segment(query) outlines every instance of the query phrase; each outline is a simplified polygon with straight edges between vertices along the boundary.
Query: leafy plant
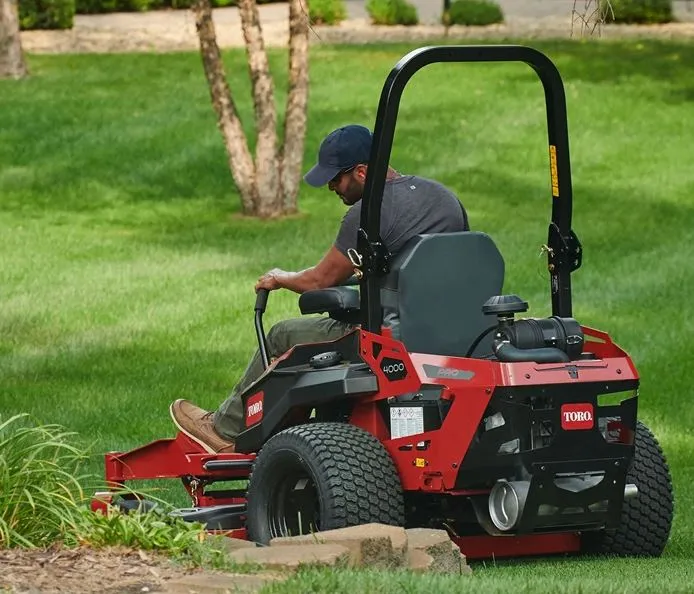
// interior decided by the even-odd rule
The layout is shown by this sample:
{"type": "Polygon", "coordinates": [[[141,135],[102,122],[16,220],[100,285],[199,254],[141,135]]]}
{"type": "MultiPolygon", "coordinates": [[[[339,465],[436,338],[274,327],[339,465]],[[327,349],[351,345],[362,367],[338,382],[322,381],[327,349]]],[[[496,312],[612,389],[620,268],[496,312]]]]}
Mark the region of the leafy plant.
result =
{"type": "Polygon", "coordinates": [[[442,20],[444,25],[483,26],[503,22],[503,13],[499,5],[491,0],[455,0],[451,5],[449,11],[443,15],[442,20]]]}
{"type": "Polygon", "coordinates": [[[187,522],[180,518],[173,517],[161,510],[145,512],[133,511],[125,513],[115,507],[109,506],[106,513],[95,513],[88,509],[82,508],[75,535],[80,544],[85,544],[93,547],[122,546],[139,549],[160,551],[181,561],[197,566],[201,565],[222,568],[229,564],[223,548],[217,540],[208,538],[203,524],[187,522]]]}
{"type": "Polygon", "coordinates": [[[346,18],[347,14],[344,2],[344,0],[311,0],[309,7],[309,16],[312,24],[322,24],[333,25],[337,24],[346,18]]]}
{"type": "Polygon", "coordinates": [[[367,0],[366,9],[370,16],[373,24],[380,25],[416,25],[418,22],[418,15],[415,7],[405,0],[367,0]]]}
{"type": "MultiPolygon", "coordinates": [[[[672,0],[609,0],[609,6],[605,6],[606,21],[609,22],[633,24],[652,24],[672,22],[674,20],[673,11],[672,0]]],[[[604,5],[608,4],[607,0],[603,0],[604,5]]]]}

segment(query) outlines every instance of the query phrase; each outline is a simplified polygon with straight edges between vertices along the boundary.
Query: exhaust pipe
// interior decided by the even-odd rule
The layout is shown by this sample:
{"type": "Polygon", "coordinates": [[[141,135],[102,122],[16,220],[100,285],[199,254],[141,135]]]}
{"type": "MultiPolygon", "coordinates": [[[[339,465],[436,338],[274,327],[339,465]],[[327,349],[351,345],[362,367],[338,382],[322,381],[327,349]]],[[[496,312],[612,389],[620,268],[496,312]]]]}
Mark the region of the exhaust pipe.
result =
{"type": "Polygon", "coordinates": [[[501,531],[508,531],[514,528],[522,515],[530,485],[530,481],[515,481],[511,482],[504,480],[500,480],[495,484],[490,493],[488,503],[490,517],[495,527],[501,531]]]}
{"type": "MultiPolygon", "coordinates": [[[[506,532],[512,530],[517,524],[522,515],[530,485],[530,481],[507,481],[502,479],[495,484],[489,495],[488,503],[489,515],[494,525],[498,530],[506,532]]],[[[578,477],[572,477],[568,480],[564,479],[563,484],[556,485],[571,491],[579,491],[591,487],[600,482],[602,477],[588,477],[588,481],[578,477]],[[576,481],[580,482],[583,489],[579,489],[576,481]]],[[[639,494],[636,484],[625,484],[624,495],[625,500],[633,498],[639,494]]],[[[540,506],[539,515],[551,515],[547,506],[540,506]]]]}

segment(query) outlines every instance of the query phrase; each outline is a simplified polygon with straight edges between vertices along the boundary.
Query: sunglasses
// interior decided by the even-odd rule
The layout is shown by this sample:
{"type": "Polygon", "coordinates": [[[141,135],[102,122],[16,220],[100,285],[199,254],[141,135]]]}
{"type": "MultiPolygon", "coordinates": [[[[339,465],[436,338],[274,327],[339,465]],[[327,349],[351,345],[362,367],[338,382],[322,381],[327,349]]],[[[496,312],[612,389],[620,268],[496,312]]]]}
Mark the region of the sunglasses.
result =
{"type": "Polygon", "coordinates": [[[355,169],[357,165],[348,168],[340,171],[331,179],[329,183],[334,184],[340,183],[339,182],[341,177],[355,169]]]}

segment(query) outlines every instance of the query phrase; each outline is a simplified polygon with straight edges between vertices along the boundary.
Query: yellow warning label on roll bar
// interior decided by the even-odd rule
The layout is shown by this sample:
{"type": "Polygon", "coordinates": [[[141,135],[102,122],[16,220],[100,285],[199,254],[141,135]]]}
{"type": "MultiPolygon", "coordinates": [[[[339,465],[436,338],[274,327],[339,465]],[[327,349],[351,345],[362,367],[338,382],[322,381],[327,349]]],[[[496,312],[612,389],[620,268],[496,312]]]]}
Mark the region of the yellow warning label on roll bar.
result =
{"type": "Polygon", "coordinates": [[[552,195],[554,197],[559,197],[558,171],[557,168],[557,155],[556,146],[550,144],[550,165],[551,173],[552,195]]]}

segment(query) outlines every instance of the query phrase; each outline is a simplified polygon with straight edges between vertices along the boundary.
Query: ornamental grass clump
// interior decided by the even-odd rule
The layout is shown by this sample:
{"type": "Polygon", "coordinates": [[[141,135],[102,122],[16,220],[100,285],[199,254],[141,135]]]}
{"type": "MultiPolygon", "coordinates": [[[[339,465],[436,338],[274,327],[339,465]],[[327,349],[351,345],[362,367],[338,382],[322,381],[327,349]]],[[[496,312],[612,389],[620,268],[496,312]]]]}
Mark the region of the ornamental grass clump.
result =
{"type": "Polygon", "coordinates": [[[83,497],[77,473],[85,456],[79,449],[69,443],[72,434],[55,425],[32,426],[27,423],[27,415],[17,415],[5,420],[0,419],[0,548],[19,546],[34,548],[47,546],[58,540],[77,534],[81,514],[80,507],[83,497]]]}

